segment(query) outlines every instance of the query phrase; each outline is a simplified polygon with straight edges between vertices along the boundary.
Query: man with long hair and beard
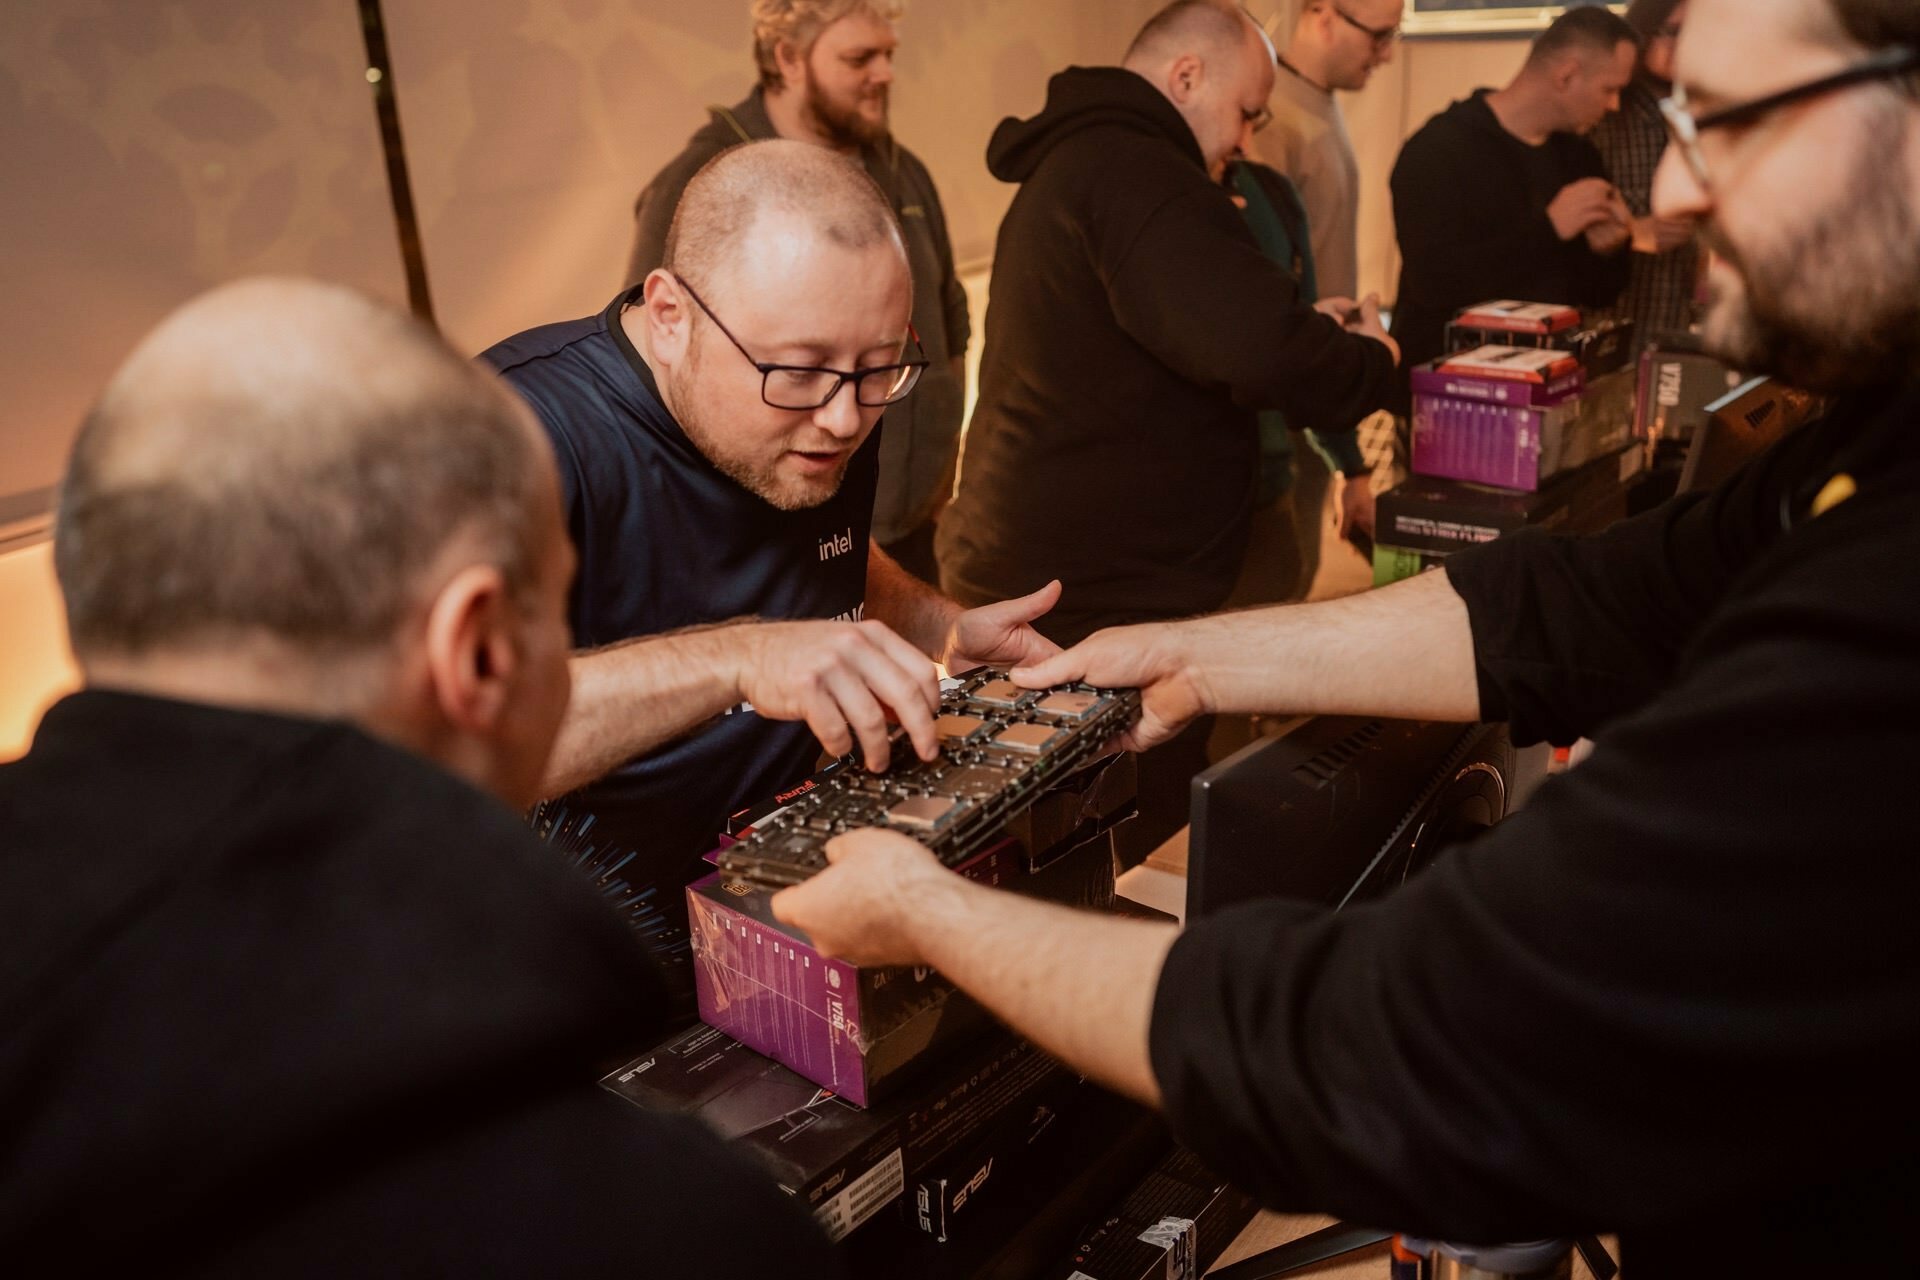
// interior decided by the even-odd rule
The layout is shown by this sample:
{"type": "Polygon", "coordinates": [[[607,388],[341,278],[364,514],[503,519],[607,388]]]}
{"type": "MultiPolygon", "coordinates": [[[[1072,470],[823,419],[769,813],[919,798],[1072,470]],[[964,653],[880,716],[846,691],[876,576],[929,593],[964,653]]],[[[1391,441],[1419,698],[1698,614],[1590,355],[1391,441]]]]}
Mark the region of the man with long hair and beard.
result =
{"type": "Polygon", "coordinates": [[[1710,492],[1690,494],[1587,539],[1526,531],[1448,558],[1442,570],[1349,599],[1102,632],[1013,678],[1037,686],[1077,677],[1145,690],[1132,746],[1151,747],[1200,714],[1263,711],[1508,721],[1515,741],[1593,739],[1594,752],[1501,823],[1447,851],[1395,895],[1339,913],[1271,898],[1177,927],[1107,920],[997,894],[951,875],[911,841],[869,830],[833,842],[830,869],[773,902],[828,955],[936,968],[1011,1024],[1089,1075],[1165,1108],[1175,1137],[1272,1207],[1319,1210],[1445,1240],[1534,1239],[1616,1229],[1635,1280],[1732,1274],[1872,1276],[1911,1275],[1911,1227],[1920,1204],[1920,1104],[1908,1073],[1920,1042],[1920,881],[1911,766],[1920,697],[1920,7],[1907,0],[1691,0],[1663,113],[1673,136],[1653,186],[1656,215],[1698,221],[1714,254],[1705,340],[1727,359],[1834,397],[1833,407],[1710,492]]]}
{"type": "Polygon", "coordinates": [[[964,407],[964,361],[971,330],[964,287],[959,283],[940,197],[926,166],[889,131],[900,0],[753,0],[751,10],[758,83],[745,99],[730,107],[710,106],[709,119],[645,187],[635,204],[636,233],[625,282],[634,287],[663,262],[669,228],[688,182],[711,158],[744,142],[775,138],[807,142],[839,153],[859,164],[883,191],[902,227],[914,288],[913,323],[930,363],[913,392],[887,411],[874,513],[874,538],[896,562],[924,581],[938,581],[933,552],[933,528],[952,490],[964,407]]]}

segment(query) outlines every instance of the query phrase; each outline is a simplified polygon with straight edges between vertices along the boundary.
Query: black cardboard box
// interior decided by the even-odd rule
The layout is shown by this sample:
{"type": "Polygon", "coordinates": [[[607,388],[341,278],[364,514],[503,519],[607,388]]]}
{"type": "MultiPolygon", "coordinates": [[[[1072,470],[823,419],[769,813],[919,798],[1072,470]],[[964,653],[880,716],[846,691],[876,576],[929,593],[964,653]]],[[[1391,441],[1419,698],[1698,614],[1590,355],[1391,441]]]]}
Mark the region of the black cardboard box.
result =
{"type": "Polygon", "coordinates": [[[640,1107],[693,1115],[762,1158],[781,1187],[807,1204],[831,1239],[842,1238],[901,1197],[910,1179],[952,1154],[978,1144],[994,1125],[1027,1118],[1037,1101],[1076,1077],[1030,1043],[998,1030],[954,1053],[912,1093],[884,1106],[862,1110],[711,1028],[700,1026],[674,1037],[602,1079],[603,1086],[640,1107]]]}
{"type": "Polygon", "coordinates": [[[1010,1108],[985,1128],[977,1139],[930,1163],[909,1182],[902,1209],[915,1226],[942,1244],[981,1219],[980,1206],[998,1198],[1032,1162],[1036,1151],[1058,1136],[1069,1118],[1085,1107],[1099,1088],[1065,1071],[1054,1085],[1034,1095],[1023,1108],[1010,1108]]]}
{"type": "Polygon", "coordinates": [[[1615,493],[1644,466],[1645,451],[1637,446],[1594,460],[1532,492],[1507,490],[1461,481],[1415,476],[1377,498],[1376,542],[1409,551],[1442,554],[1485,542],[1527,526],[1549,530],[1580,525],[1580,519],[1615,493]]]}
{"type": "Polygon", "coordinates": [[[1106,1216],[1088,1227],[1069,1264],[1056,1273],[1072,1280],[1198,1280],[1254,1215],[1254,1200],[1209,1171],[1193,1153],[1177,1147],[1106,1216]]]}

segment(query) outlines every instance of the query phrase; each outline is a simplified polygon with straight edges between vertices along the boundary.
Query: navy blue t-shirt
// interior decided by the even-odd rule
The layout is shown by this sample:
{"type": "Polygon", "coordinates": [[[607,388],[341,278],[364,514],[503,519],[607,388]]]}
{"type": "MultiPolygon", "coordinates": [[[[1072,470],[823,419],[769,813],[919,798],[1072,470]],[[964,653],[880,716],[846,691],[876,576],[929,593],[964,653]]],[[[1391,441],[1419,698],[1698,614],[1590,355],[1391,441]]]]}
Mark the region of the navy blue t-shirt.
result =
{"type": "MultiPolygon", "coordinates": [[[[580,562],[570,605],[574,644],[581,649],[751,615],[767,619],[859,619],[863,617],[869,529],[877,475],[878,427],[851,460],[839,493],[820,507],[782,512],[721,472],[695,447],[662,403],[652,374],[620,326],[620,313],[641,291],[636,285],[597,316],[531,329],[481,354],[533,407],[554,445],[568,526],[580,562]]],[[[639,893],[654,887],[676,899],[731,814],[810,773],[821,749],[804,723],[776,722],[743,710],[719,718],[565,798],[569,811],[591,813],[603,838],[637,851],[639,864],[622,872],[639,893]]],[[[660,901],[668,918],[680,916],[679,906],[660,901]]]]}

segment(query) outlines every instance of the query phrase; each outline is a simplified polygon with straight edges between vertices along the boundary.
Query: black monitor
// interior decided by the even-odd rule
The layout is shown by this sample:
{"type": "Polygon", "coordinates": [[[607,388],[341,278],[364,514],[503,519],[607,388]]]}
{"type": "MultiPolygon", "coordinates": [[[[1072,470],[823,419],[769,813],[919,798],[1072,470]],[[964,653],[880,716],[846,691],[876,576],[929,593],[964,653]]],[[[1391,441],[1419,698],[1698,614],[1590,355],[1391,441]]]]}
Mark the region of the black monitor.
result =
{"type": "Polygon", "coordinates": [[[1792,388],[1766,376],[1748,380],[1708,406],[1706,421],[1695,433],[1685,459],[1679,483],[1679,492],[1712,489],[1812,416],[1822,403],[1819,398],[1792,388]]]}
{"type": "Polygon", "coordinates": [[[1544,774],[1546,751],[1515,752],[1502,725],[1470,725],[1332,716],[1311,719],[1284,736],[1256,742],[1194,778],[1188,858],[1187,919],[1196,919],[1242,901],[1274,896],[1317,902],[1335,908],[1386,892],[1425,866],[1437,851],[1499,821],[1544,774]]]}

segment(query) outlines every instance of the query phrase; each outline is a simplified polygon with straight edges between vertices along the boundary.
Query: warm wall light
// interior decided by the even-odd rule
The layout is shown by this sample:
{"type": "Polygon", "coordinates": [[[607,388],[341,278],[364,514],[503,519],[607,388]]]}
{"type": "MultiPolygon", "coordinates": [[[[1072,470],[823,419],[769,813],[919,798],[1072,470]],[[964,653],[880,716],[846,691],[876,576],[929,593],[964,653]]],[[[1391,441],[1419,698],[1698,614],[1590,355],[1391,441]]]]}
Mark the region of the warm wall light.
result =
{"type": "Polygon", "coordinates": [[[64,615],[53,572],[51,542],[43,542],[0,554],[0,761],[15,759],[26,751],[43,712],[54,700],[77,686],[79,678],[66,643],[64,615]]]}

